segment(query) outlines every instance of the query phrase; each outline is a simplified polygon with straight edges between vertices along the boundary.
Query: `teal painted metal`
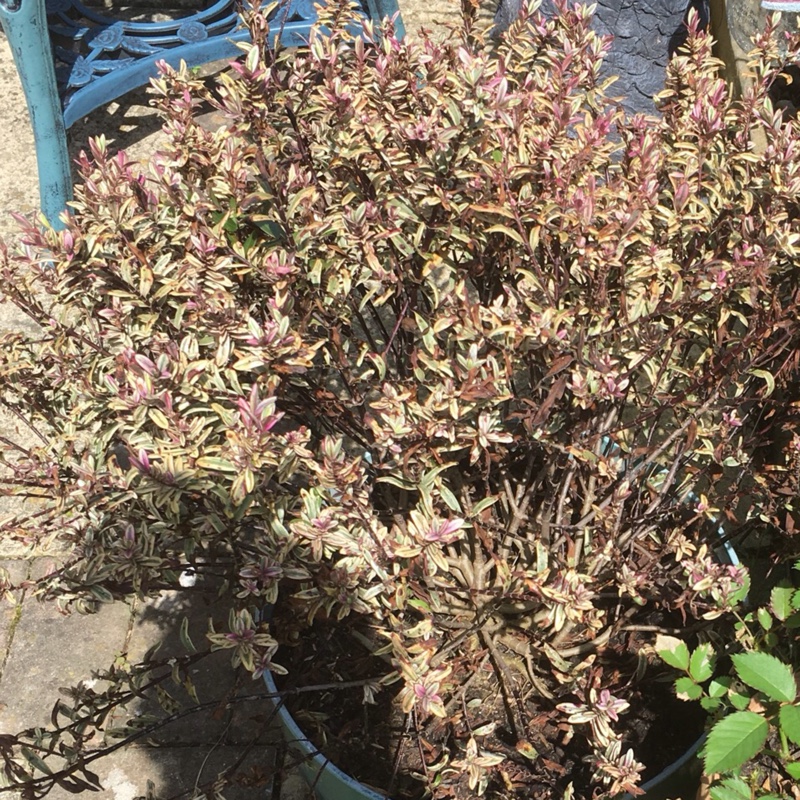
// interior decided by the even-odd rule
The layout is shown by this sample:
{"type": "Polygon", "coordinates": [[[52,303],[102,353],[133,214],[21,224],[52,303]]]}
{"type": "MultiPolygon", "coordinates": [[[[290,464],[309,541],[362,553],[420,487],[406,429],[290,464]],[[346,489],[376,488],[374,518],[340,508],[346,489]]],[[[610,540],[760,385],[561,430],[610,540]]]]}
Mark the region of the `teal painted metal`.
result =
{"type": "MultiPolygon", "coordinates": [[[[72,195],[71,172],[67,148],[66,129],[97,108],[142,85],[158,74],[156,64],[161,60],[177,68],[182,60],[191,68],[219,60],[235,58],[240,52],[237,43],[249,40],[249,33],[243,23],[235,0],[218,0],[199,12],[170,21],[145,23],[122,21],[100,14],[77,0],[0,0],[0,23],[7,34],[28,105],[36,146],[42,212],[54,227],[62,227],[59,217],[72,195]]],[[[273,13],[272,28],[285,47],[303,46],[316,16],[313,0],[288,0],[273,13]]],[[[361,0],[363,15],[375,20],[396,15],[396,29],[399,36],[405,35],[396,0],[361,0]]]]}
{"type": "Polygon", "coordinates": [[[29,111],[34,136],[39,176],[41,207],[49,221],[57,223],[58,214],[64,209],[72,191],[70,163],[67,148],[66,130],[56,80],[45,11],[44,0],[18,0],[14,3],[4,4],[0,1],[0,21],[5,31],[19,72],[29,111]]]}

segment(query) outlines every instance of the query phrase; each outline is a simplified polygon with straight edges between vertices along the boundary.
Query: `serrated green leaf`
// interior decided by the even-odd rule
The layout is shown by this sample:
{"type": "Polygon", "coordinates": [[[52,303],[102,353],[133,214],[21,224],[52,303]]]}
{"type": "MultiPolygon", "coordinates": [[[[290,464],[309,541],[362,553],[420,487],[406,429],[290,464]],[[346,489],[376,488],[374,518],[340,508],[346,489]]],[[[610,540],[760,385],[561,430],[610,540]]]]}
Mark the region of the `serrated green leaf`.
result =
{"type": "Polygon", "coordinates": [[[772,589],[770,597],[770,605],[772,612],[778,620],[784,621],[792,614],[795,609],[792,602],[792,597],[795,590],[791,585],[783,581],[772,589]]]}
{"type": "Polygon", "coordinates": [[[786,628],[790,630],[800,628],[800,612],[795,612],[789,616],[785,622],[786,628]]]}
{"type": "Polygon", "coordinates": [[[750,687],[764,693],[770,699],[780,702],[793,702],[797,694],[797,686],[791,668],[774,656],[767,653],[750,652],[731,656],[735,669],[740,679],[750,687]]]}
{"type": "Polygon", "coordinates": [[[655,648],[657,653],[662,660],[670,666],[683,671],[687,671],[689,667],[690,654],[687,645],[682,641],[675,637],[663,635],[658,635],[656,639],[655,648]]]}
{"type": "Polygon", "coordinates": [[[769,730],[769,725],[763,717],[751,711],[739,711],[717,722],[708,735],[704,751],[704,769],[706,774],[711,774],[728,771],[739,767],[758,753],[765,743],[769,730]]]}
{"type": "Polygon", "coordinates": [[[682,700],[698,700],[703,694],[702,689],[698,684],[689,677],[682,677],[677,680],[675,685],[677,697],[682,700]]]}
{"type": "Polygon", "coordinates": [[[715,697],[700,697],[700,703],[703,709],[709,713],[714,711],[719,708],[722,702],[721,698],[715,697]]]}
{"type": "Polygon", "coordinates": [[[730,692],[729,699],[732,705],[739,710],[745,710],[750,705],[751,697],[750,695],[735,690],[730,692]]]}
{"type": "Polygon", "coordinates": [[[771,629],[773,622],[773,618],[768,609],[763,607],[758,609],[757,616],[758,621],[763,630],[768,631],[771,629]]]}
{"type": "Polygon", "coordinates": [[[780,707],[779,716],[779,721],[780,727],[784,734],[793,742],[800,745],[800,708],[796,705],[785,705],[780,707]]]}
{"type": "Polygon", "coordinates": [[[716,698],[723,697],[730,689],[732,682],[732,678],[729,676],[722,676],[711,681],[707,689],[709,696],[716,698]]]}
{"type": "Polygon", "coordinates": [[[792,762],[783,765],[787,773],[792,777],[800,781],[800,762],[792,762]]]}
{"type": "Polygon", "coordinates": [[[751,581],[749,573],[745,573],[741,587],[729,596],[729,602],[734,606],[746,600],[750,592],[751,581]]]}
{"type": "Polygon", "coordinates": [[[712,800],[752,800],[752,794],[748,785],[742,779],[733,777],[726,779],[710,788],[710,796],[712,800]]]}
{"type": "Polygon", "coordinates": [[[689,665],[689,673],[696,683],[701,683],[711,678],[714,669],[716,658],[713,648],[709,643],[705,643],[698,646],[691,654],[689,665]]]}

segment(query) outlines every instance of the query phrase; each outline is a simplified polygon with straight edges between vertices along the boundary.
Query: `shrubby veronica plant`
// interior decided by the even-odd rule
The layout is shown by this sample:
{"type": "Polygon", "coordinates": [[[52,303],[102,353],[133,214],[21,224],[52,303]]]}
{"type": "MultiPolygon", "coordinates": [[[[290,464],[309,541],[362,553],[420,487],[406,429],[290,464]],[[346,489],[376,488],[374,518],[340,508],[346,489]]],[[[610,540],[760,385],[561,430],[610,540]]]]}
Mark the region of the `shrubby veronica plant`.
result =
{"type": "MultiPolygon", "coordinates": [[[[311,623],[327,617],[384,658],[384,676],[364,683],[365,701],[390,694],[425,746],[416,769],[435,796],[606,797],[638,788],[644,771],[629,723],[664,669],[652,648],[656,634],[695,637],[723,627],[747,589],[746,570],[717,560],[718,526],[745,531],[768,524],[791,532],[796,487],[791,434],[797,427],[799,197],[798,124],[773,108],[768,93],[786,61],[768,33],[756,42],[753,89],[734,102],[693,15],[685,50],[670,64],[659,119],[627,118],[598,72],[609,42],[592,32],[590,9],[565,6],[550,20],[530,8],[497,45],[487,46],[468,8],[463,27],[449,40],[401,41],[340,5],[325,9],[306,49],[271,51],[265,14],[252,16],[254,45],[212,88],[168,68],[154,86],[169,142],[146,169],[94,141],[67,230],[57,234],[26,223],[21,250],[2,256],[2,291],[40,326],[38,334],[6,334],[0,349],[3,403],[37,438],[29,448],[4,439],[5,492],[36,499],[31,511],[3,524],[3,535],[30,543],[59,538],[70,550],[64,566],[38,583],[39,593],[79,612],[126,595],[150,596],[176,585],[183,568],[225,573],[232,614],[208,635],[255,677],[284,664],[280,612],[271,633],[253,611],[279,598],[311,623]],[[215,106],[227,121],[211,133],[197,119],[201,101],[215,106]],[[498,690],[507,704],[465,705],[466,692],[498,690]]],[[[87,725],[104,725],[95,698],[83,691],[61,709],[85,721],[62,756],[74,772],[86,762],[87,725]]],[[[4,748],[8,779],[39,778],[46,765],[22,736],[4,748]]],[[[141,668],[123,664],[105,677],[142,688],[141,668]]]]}

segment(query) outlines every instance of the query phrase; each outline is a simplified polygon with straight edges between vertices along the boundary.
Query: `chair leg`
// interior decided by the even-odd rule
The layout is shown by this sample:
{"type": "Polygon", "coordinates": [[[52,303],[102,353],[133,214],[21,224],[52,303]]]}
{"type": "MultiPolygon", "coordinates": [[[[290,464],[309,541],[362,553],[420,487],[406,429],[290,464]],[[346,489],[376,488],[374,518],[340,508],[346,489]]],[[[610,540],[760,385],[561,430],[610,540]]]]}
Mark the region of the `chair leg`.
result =
{"type": "Polygon", "coordinates": [[[43,214],[54,228],[63,228],[58,216],[66,209],[66,203],[72,196],[72,183],[64,120],[57,88],[44,0],[0,0],[0,20],[7,36],[27,101],[35,141],[40,191],[40,203],[43,214]]]}

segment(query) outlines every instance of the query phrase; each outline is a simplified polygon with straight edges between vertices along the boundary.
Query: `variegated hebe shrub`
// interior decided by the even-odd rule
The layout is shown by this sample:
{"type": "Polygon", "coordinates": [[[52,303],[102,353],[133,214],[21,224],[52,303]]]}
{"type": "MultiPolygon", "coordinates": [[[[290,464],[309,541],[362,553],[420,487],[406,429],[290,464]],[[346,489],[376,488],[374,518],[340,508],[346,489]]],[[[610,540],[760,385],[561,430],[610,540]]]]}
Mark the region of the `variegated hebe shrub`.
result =
{"type": "MultiPolygon", "coordinates": [[[[532,12],[491,48],[469,23],[450,40],[397,41],[390,25],[382,34],[344,7],[324,11],[307,49],[270,52],[263,14],[252,17],[255,43],[213,89],[168,69],[155,87],[169,142],[146,169],[94,142],[68,228],[58,235],[27,225],[22,250],[2,259],[2,291],[40,326],[40,333],[5,335],[0,351],[3,405],[38,434],[32,446],[4,445],[7,492],[39,498],[31,511],[5,523],[2,535],[33,543],[59,537],[71,551],[66,567],[40,582],[41,591],[81,610],[131,591],[145,596],[174,585],[185,565],[228,571],[235,608],[228,631],[209,636],[256,676],[281,664],[275,641],[247,611],[283,595],[313,618],[327,614],[388,649],[395,670],[366,696],[400,678],[399,704],[423,727],[430,714],[449,722],[470,664],[494,668],[493,682],[524,687],[510,723],[521,752],[457,728],[427,774],[438,786],[483,792],[538,762],[533,741],[588,755],[601,794],[636,789],[642,770],[626,728],[630,682],[661,669],[648,647],[624,661],[631,635],[646,643],[659,626],[720,619],[743,594],[747,574],[713,556],[718,527],[793,526],[797,381],[800,182],[798,124],[772,108],[767,92],[784,64],[768,34],[758,41],[753,89],[734,102],[711,54],[711,43],[692,18],[687,48],[670,66],[659,119],[626,118],[598,73],[608,42],[592,33],[589,9],[566,6],[553,20],[532,12]],[[201,100],[212,102],[227,122],[211,133],[196,118],[201,100]]],[[[552,771],[557,791],[588,797],[590,789],[552,771]]]]}

